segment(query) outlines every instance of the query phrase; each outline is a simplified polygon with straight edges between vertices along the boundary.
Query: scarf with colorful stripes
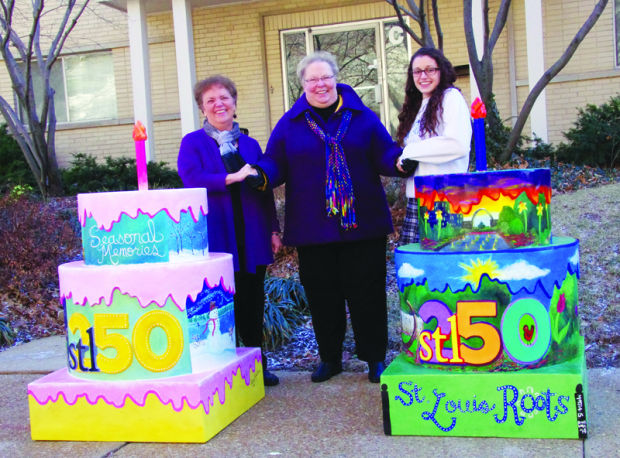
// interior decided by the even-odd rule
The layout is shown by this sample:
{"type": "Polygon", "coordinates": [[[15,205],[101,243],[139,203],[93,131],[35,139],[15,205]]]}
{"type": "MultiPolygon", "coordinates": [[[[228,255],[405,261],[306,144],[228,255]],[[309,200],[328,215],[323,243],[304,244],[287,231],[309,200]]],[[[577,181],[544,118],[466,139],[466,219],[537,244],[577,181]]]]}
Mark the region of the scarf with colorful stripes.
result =
{"type": "Polygon", "coordinates": [[[328,217],[339,215],[341,227],[346,230],[353,229],[357,227],[354,205],[353,187],[341,142],[347,131],[352,117],[351,111],[344,109],[341,122],[334,137],[324,131],[310,115],[308,111],[305,112],[305,117],[309,127],[325,144],[326,166],[326,184],[325,188],[326,200],[326,209],[328,217]]]}

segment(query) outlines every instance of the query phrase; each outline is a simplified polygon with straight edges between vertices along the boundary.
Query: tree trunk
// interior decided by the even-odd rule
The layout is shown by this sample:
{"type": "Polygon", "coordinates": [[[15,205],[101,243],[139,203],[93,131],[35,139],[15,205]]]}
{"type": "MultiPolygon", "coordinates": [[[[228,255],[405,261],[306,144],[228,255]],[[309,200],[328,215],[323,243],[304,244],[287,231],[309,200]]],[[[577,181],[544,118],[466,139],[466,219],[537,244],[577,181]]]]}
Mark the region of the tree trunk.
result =
{"type": "Polygon", "coordinates": [[[9,75],[19,108],[15,109],[6,99],[0,96],[0,111],[4,116],[10,131],[18,143],[34,176],[44,199],[51,195],[62,195],[63,189],[55,152],[55,142],[56,120],[53,101],[54,91],[50,84],[50,73],[68,37],[88,5],[89,0],[71,0],[67,2],[56,2],[55,9],[64,9],[57,29],[42,31],[41,20],[44,14],[44,0],[34,0],[28,2],[20,1],[18,6],[16,0],[0,0],[0,53],[9,75]],[[15,10],[22,17],[32,16],[30,34],[21,36],[13,29],[13,19],[15,10]],[[44,86],[43,103],[37,108],[33,85],[33,72],[35,68],[39,71],[44,86]],[[51,40],[47,54],[42,53],[40,40],[42,33],[45,37],[45,41],[51,40]],[[19,116],[16,110],[21,110],[19,116]]]}
{"type": "Polygon", "coordinates": [[[608,0],[599,0],[588,19],[587,19],[570,43],[560,58],[545,72],[532,89],[528,95],[521,109],[506,146],[499,159],[503,162],[508,160],[520,139],[523,128],[536,100],[542,91],[557,74],[566,66],[585,37],[595,24],[606,7],[608,0]]]}

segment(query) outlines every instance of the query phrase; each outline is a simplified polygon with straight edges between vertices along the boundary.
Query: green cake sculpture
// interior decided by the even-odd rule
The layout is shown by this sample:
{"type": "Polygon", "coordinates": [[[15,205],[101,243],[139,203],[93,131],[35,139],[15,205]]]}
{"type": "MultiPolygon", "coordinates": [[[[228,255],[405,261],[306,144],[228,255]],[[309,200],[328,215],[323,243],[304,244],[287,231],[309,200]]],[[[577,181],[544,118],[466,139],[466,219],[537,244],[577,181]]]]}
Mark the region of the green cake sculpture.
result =
{"type": "Polygon", "coordinates": [[[415,177],[420,243],[396,248],[395,257],[402,318],[402,351],[381,376],[385,434],[400,435],[519,437],[528,438],[585,438],[587,434],[586,410],[587,384],[583,338],[580,334],[578,303],[579,243],[575,238],[551,236],[550,200],[551,196],[550,173],[547,169],[526,169],[415,177]]]}

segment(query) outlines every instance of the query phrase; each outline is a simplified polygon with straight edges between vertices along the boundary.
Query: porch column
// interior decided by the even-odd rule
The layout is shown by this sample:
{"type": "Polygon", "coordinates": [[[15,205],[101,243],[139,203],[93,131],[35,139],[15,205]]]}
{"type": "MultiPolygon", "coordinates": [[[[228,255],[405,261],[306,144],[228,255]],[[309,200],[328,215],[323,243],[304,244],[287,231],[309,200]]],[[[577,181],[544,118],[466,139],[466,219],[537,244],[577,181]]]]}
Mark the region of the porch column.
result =
{"type": "MultiPolygon", "coordinates": [[[[543,33],[542,10],[541,0],[525,0],[525,14],[528,70],[528,82],[530,91],[538,81],[543,74],[545,69],[544,56],[543,33]]],[[[534,105],[530,114],[531,132],[532,137],[535,135],[545,142],[548,142],[547,118],[546,107],[546,92],[544,89],[538,97],[534,105]]]]}
{"type": "Polygon", "coordinates": [[[127,0],[128,29],[130,50],[130,64],[131,68],[134,121],[140,120],[145,126],[147,133],[146,149],[147,161],[155,161],[154,145],[153,112],[152,112],[149,55],[145,4],[145,0],[127,0]]]}
{"type": "Polygon", "coordinates": [[[195,130],[199,127],[199,113],[193,95],[193,88],[196,81],[193,36],[191,4],[190,0],[172,0],[173,17],[175,41],[180,114],[181,118],[181,133],[184,135],[195,130]]]}
{"type": "MultiPolygon", "coordinates": [[[[477,56],[479,60],[483,56],[483,38],[484,34],[483,17],[483,0],[472,0],[472,25],[474,36],[474,40],[476,44],[477,56]]],[[[480,96],[479,90],[470,64],[469,68],[470,90],[470,99],[472,103],[475,98],[480,96]]]]}

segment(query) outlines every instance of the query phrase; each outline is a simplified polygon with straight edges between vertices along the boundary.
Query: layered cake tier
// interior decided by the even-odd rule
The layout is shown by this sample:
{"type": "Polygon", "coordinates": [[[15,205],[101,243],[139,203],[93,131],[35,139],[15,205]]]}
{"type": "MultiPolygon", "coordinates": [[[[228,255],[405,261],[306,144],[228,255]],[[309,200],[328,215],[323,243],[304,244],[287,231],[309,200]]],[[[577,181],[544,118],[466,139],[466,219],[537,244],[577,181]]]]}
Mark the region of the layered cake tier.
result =
{"type": "Polygon", "coordinates": [[[82,230],[82,239],[84,262],[89,265],[117,265],[147,263],[177,262],[189,257],[202,257],[208,253],[207,219],[207,202],[206,189],[202,188],[180,189],[95,193],[78,195],[78,215],[82,230]]]}
{"type": "Polygon", "coordinates": [[[449,436],[486,436],[542,438],[585,438],[587,434],[586,410],[587,384],[583,338],[580,333],[578,306],[579,241],[568,237],[552,237],[550,210],[551,190],[549,169],[526,169],[415,177],[420,243],[405,245],[395,249],[395,260],[401,308],[403,350],[381,375],[384,428],[386,434],[449,436]]]}
{"type": "Polygon", "coordinates": [[[418,244],[407,245],[396,249],[395,260],[399,287],[403,328],[402,334],[405,358],[413,363],[454,370],[497,371],[538,367],[567,361],[575,357],[583,341],[579,328],[578,305],[579,245],[576,239],[555,236],[549,246],[503,250],[470,252],[460,251],[433,252],[425,250],[418,244]]]}
{"type": "Polygon", "coordinates": [[[82,380],[72,376],[63,368],[28,384],[28,396],[32,439],[37,440],[52,440],[136,442],[206,442],[265,396],[262,380],[261,354],[259,348],[240,348],[233,351],[230,358],[215,365],[203,372],[165,379],[124,381],[115,382],[82,380]]]}
{"type": "Polygon", "coordinates": [[[67,357],[68,373],[82,379],[108,381],[151,380],[201,372],[229,359],[235,349],[234,292],[234,276],[232,255],[224,253],[209,253],[207,233],[207,191],[203,188],[78,194],[78,209],[82,232],[84,260],[59,265],[60,297],[65,311],[67,331],[67,357]]]}
{"type": "Polygon", "coordinates": [[[415,177],[416,198],[418,203],[418,221],[420,241],[423,249],[438,251],[477,251],[500,250],[530,246],[547,246],[551,240],[551,229],[550,206],[551,194],[550,173],[548,169],[521,169],[458,174],[419,176],[415,177]]]}
{"type": "Polygon", "coordinates": [[[80,261],[59,265],[60,294],[67,319],[67,348],[69,373],[80,378],[99,380],[128,380],[160,378],[199,372],[224,359],[235,349],[235,328],[233,298],[235,282],[231,254],[215,253],[200,259],[189,259],[181,263],[104,266],[90,266],[80,261]]]}
{"type": "Polygon", "coordinates": [[[60,300],[64,309],[68,366],[29,384],[29,405],[32,439],[39,440],[131,441],[168,442],[205,442],[264,397],[261,351],[257,348],[237,349],[233,296],[235,291],[233,256],[228,253],[209,253],[207,219],[207,189],[197,188],[78,194],[78,214],[81,227],[84,260],[59,265],[60,300]]]}

